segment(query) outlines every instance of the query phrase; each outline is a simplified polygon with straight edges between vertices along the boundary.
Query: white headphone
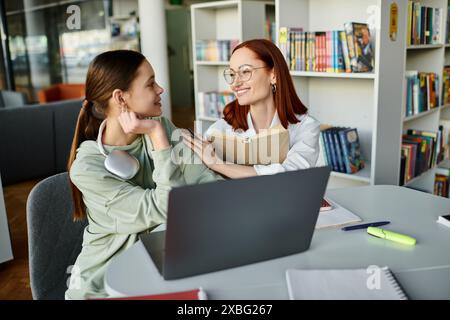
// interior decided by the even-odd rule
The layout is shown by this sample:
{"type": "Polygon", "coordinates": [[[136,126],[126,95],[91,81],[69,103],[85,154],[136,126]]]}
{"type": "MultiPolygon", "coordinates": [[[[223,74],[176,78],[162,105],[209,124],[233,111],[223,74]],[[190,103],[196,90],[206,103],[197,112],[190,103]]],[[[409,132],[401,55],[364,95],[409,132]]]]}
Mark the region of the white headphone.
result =
{"type": "Polygon", "coordinates": [[[102,137],[103,131],[106,125],[106,119],[100,124],[97,140],[99,150],[106,158],[104,163],[105,167],[110,173],[114,174],[123,179],[128,180],[132,178],[136,175],[139,170],[140,166],[139,161],[133,156],[129,154],[123,150],[113,150],[108,155],[102,143],[102,137]]]}

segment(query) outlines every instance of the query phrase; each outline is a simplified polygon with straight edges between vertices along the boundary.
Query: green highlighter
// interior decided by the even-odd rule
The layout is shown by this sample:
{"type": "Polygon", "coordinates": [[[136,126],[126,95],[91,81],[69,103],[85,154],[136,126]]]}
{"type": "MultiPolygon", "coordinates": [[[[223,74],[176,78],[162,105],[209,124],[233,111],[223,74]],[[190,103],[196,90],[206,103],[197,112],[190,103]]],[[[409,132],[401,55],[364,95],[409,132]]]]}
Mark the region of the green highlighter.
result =
{"type": "Polygon", "coordinates": [[[408,245],[414,246],[416,243],[416,239],[409,236],[394,232],[375,227],[368,227],[367,229],[367,233],[376,237],[377,237],[408,245]]]}

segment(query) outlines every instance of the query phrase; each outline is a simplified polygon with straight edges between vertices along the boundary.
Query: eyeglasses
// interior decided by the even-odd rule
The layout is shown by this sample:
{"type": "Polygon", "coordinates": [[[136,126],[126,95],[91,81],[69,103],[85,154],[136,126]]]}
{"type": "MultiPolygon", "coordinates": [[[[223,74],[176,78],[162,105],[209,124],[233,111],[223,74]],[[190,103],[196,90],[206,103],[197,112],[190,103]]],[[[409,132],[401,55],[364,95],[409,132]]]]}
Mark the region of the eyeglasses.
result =
{"type": "Polygon", "coordinates": [[[224,78],[226,82],[230,85],[234,83],[235,82],[237,77],[243,82],[249,81],[251,78],[253,74],[254,70],[259,69],[266,68],[266,66],[260,67],[255,67],[248,65],[242,65],[237,72],[230,68],[225,69],[223,73],[224,78]]]}

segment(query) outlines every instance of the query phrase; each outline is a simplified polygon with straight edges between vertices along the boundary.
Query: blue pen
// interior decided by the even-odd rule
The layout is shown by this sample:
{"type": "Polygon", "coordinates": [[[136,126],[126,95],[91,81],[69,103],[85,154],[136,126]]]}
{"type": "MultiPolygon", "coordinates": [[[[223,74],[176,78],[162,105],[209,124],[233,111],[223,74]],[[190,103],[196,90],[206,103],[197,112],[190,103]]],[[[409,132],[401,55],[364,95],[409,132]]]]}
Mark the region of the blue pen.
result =
{"type": "Polygon", "coordinates": [[[348,231],[360,229],[366,229],[369,227],[377,227],[389,224],[391,222],[389,221],[379,221],[381,222],[376,222],[364,224],[349,226],[342,228],[343,231],[348,231]]]}

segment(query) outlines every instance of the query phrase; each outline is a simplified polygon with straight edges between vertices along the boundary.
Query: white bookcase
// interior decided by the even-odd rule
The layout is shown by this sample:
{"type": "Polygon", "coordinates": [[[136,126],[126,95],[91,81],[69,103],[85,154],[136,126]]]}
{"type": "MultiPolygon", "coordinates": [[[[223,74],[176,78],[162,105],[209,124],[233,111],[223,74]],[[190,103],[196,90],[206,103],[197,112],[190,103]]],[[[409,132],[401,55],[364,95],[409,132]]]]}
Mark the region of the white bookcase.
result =
{"type": "MultiPolygon", "coordinates": [[[[276,17],[277,27],[301,27],[305,31],[320,31],[343,30],[345,22],[360,22],[369,24],[374,52],[374,73],[345,73],[291,72],[298,93],[301,99],[309,109],[310,114],[322,123],[335,126],[356,127],[360,136],[361,152],[366,164],[364,169],[355,174],[332,172],[328,188],[377,184],[398,184],[400,156],[401,112],[404,66],[405,36],[406,24],[398,23],[397,41],[391,41],[389,35],[389,16],[391,0],[276,0],[276,17]]],[[[395,1],[398,5],[398,21],[406,21],[406,1],[395,1]]]]}
{"type": "MultiPolygon", "coordinates": [[[[443,84],[442,77],[444,65],[450,65],[450,46],[445,43],[446,37],[446,29],[448,0],[419,0],[421,4],[435,8],[442,8],[441,35],[440,43],[429,45],[411,45],[406,47],[405,54],[405,70],[416,70],[426,72],[433,72],[439,74],[439,91],[440,103],[438,107],[419,114],[408,117],[402,117],[403,133],[410,129],[433,131],[438,131],[440,120],[450,120],[450,104],[442,104],[443,98],[442,94],[443,84]]],[[[450,168],[450,162],[447,158],[425,172],[406,183],[405,186],[420,189],[432,193],[434,188],[434,180],[436,171],[440,168],[450,168]]]]}
{"type": "MultiPolygon", "coordinates": [[[[407,17],[407,0],[275,0],[275,11],[276,31],[281,27],[301,27],[305,31],[320,31],[343,30],[345,22],[361,22],[369,24],[374,51],[374,73],[330,73],[295,71],[291,72],[297,92],[312,116],[325,125],[356,127],[360,136],[361,152],[366,164],[365,168],[356,174],[348,174],[332,172],[328,188],[382,184],[398,185],[400,172],[401,138],[403,132],[410,128],[437,131],[440,119],[450,119],[450,106],[443,106],[415,116],[404,118],[404,110],[405,70],[416,70],[437,73],[442,78],[443,65],[450,64],[450,46],[444,44],[448,0],[426,0],[420,1],[429,7],[443,7],[441,29],[441,44],[406,46],[407,17]],[[389,33],[391,4],[396,3],[398,8],[396,41],[391,40],[389,33]]],[[[221,1],[193,7],[193,24],[194,44],[196,39],[222,38],[236,35],[227,32],[243,32],[244,29],[229,26],[230,19],[224,22],[223,15],[233,12],[238,22],[244,13],[246,24],[258,25],[258,19],[246,15],[243,9],[238,9],[245,1],[221,1]],[[207,31],[200,27],[206,23],[210,26],[207,31]]],[[[222,90],[227,88],[221,77],[223,66],[211,66],[197,62],[195,72],[196,92],[217,89],[222,90]]],[[[434,180],[434,167],[408,184],[410,186],[432,191],[434,180]]],[[[255,38],[254,32],[240,36],[239,39],[255,38]]],[[[439,96],[442,96],[442,81],[440,81],[439,96]]]]}
{"type": "Polygon", "coordinates": [[[229,1],[219,1],[191,5],[192,41],[194,64],[194,80],[196,120],[195,127],[197,132],[205,132],[208,127],[219,119],[205,116],[201,114],[198,98],[198,92],[223,91],[229,91],[229,85],[223,80],[223,70],[229,65],[228,61],[196,61],[196,44],[197,40],[237,40],[240,42],[255,38],[264,38],[266,18],[272,14],[274,16],[273,9],[274,3],[270,1],[259,1],[231,0],[229,1]]]}

